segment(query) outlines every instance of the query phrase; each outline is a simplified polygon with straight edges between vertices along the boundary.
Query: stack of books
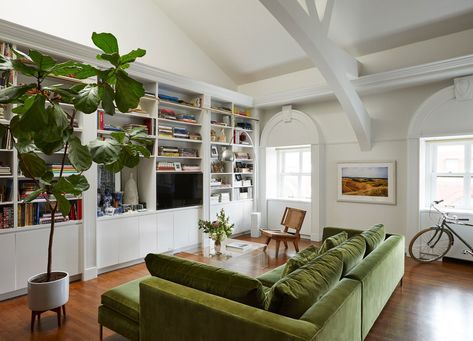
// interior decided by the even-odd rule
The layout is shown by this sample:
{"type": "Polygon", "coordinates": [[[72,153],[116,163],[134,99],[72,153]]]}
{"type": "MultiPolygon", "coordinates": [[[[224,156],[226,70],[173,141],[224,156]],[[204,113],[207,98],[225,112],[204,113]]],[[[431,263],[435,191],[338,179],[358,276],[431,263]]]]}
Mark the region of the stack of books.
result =
{"type": "Polygon", "coordinates": [[[160,125],[158,129],[158,133],[159,137],[170,138],[174,137],[173,136],[173,127],[169,126],[160,125]]]}
{"type": "Polygon", "coordinates": [[[149,133],[149,127],[147,125],[143,124],[137,124],[129,123],[124,125],[123,128],[125,131],[130,130],[137,128],[142,129],[144,132],[149,133]]]}
{"type": "MultiPolygon", "coordinates": [[[[52,214],[50,213],[44,213],[39,220],[39,224],[50,224],[52,220],[52,214]]],[[[55,213],[55,222],[64,222],[69,220],[69,218],[68,216],[64,217],[59,211],[59,213],[55,213]]]]}
{"type": "Polygon", "coordinates": [[[186,157],[198,157],[198,151],[195,149],[181,148],[183,149],[179,149],[179,156],[186,157]]]}
{"type": "Polygon", "coordinates": [[[201,134],[199,133],[190,133],[189,138],[192,140],[201,140],[202,138],[201,139],[201,134]]]}
{"type": "Polygon", "coordinates": [[[176,114],[174,110],[166,108],[160,108],[158,117],[161,118],[171,120],[176,120],[176,114]]]}
{"type": "MultiPolygon", "coordinates": [[[[71,165],[64,165],[63,171],[63,175],[66,176],[76,174],[78,174],[77,170],[71,165]]],[[[61,167],[61,165],[57,164],[52,164],[54,165],[50,165],[51,171],[52,171],[54,176],[57,177],[60,175],[61,167]]]]}
{"type": "Polygon", "coordinates": [[[179,157],[180,155],[179,149],[176,147],[172,147],[162,146],[158,148],[158,155],[161,156],[175,157],[179,157]]]}
{"type": "Polygon", "coordinates": [[[197,122],[195,116],[195,115],[187,113],[179,113],[175,115],[178,121],[186,122],[191,123],[195,123],[197,122]]]}
{"type": "Polygon", "coordinates": [[[220,202],[222,203],[226,203],[230,202],[230,193],[227,193],[225,192],[220,194],[220,202]]]}
{"type": "Polygon", "coordinates": [[[182,170],[185,171],[199,171],[201,170],[200,166],[196,165],[183,164],[182,166],[182,170]]]}
{"type": "Polygon", "coordinates": [[[175,171],[176,169],[174,163],[170,162],[158,162],[157,166],[157,170],[160,171],[175,171]]]}
{"type": "Polygon", "coordinates": [[[0,176],[11,175],[11,168],[8,166],[0,166],[0,176]]]}
{"type": "Polygon", "coordinates": [[[13,206],[3,206],[1,210],[0,211],[0,229],[4,229],[13,228],[14,216],[14,211],[13,206]]]}
{"type": "Polygon", "coordinates": [[[189,133],[187,129],[185,128],[178,127],[174,127],[173,130],[173,136],[174,138],[178,138],[189,139],[189,133]]]}

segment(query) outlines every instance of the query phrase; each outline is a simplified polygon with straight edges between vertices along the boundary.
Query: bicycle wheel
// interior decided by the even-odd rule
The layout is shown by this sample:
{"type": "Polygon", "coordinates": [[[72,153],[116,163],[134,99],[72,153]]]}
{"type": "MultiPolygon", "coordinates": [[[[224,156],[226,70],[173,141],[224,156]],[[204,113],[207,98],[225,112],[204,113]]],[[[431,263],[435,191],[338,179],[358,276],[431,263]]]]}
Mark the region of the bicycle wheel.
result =
{"type": "Polygon", "coordinates": [[[443,230],[438,227],[431,227],[420,231],[414,236],[409,245],[409,253],[411,257],[420,262],[431,262],[442,258],[450,249],[453,243],[453,237],[450,231],[443,229],[443,230]]]}

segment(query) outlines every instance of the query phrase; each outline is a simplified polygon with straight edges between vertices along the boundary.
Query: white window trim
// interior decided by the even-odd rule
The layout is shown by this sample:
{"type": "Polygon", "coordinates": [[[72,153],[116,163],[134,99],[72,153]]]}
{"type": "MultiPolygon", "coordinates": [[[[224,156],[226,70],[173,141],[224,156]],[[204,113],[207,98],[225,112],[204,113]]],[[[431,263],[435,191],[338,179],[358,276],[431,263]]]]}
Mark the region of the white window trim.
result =
{"type": "Polygon", "coordinates": [[[302,177],[308,176],[312,180],[311,176],[313,172],[284,172],[284,164],[286,152],[295,151],[299,152],[299,169],[303,169],[303,153],[307,152],[311,153],[311,149],[309,145],[305,146],[298,146],[283,148],[276,148],[277,170],[277,188],[276,192],[277,198],[281,199],[298,200],[311,200],[311,197],[301,197],[299,193],[302,193],[302,177]],[[282,180],[286,176],[297,176],[298,180],[298,191],[299,195],[294,197],[286,197],[282,195],[282,189],[283,185],[282,180]]]}

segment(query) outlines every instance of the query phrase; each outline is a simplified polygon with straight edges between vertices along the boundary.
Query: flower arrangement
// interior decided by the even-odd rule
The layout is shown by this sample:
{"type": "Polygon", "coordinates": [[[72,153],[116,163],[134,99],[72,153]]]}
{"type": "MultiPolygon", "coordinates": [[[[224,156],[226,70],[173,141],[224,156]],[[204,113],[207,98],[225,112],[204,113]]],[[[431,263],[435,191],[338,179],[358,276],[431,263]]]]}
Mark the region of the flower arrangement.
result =
{"type": "Polygon", "coordinates": [[[233,230],[234,224],[230,224],[228,215],[227,217],[224,210],[223,207],[217,215],[217,219],[212,222],[203,220],[199,220],[199,229],[208,234],[216,243],[220,244],[220,242],[231,235],[233,230]]]}

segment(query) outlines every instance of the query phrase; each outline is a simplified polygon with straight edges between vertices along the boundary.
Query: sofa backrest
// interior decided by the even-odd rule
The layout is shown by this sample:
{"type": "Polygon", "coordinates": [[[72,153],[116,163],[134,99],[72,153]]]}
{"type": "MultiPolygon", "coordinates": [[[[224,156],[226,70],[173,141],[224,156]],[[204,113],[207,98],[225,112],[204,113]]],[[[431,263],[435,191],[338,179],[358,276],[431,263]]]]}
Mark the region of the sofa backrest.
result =
{"type": "Polygon", "coordinates": [[[146,265],[151,275],[179,284],[248,305],[259,308],[264,308],[266,294],[264,292],[263,286],[259,280],[235,272],[188,260],[181,258],[159,254],[148,254],[145,258],[146,265]]]}

